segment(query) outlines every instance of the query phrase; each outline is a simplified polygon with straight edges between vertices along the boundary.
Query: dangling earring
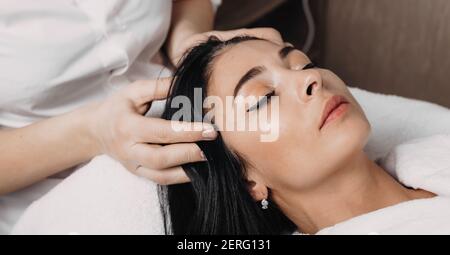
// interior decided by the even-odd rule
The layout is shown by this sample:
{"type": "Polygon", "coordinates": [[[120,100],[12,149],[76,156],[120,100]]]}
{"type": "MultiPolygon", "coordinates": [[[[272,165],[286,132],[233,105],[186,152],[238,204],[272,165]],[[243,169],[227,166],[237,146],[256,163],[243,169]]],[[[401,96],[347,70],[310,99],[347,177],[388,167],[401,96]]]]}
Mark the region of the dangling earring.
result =
{"type": "Polygon", "coordinates": [[[263,210],[269,209],[268,208],[269,203],[267,199],[263,199],[261,202],[261,206],[263,210]]]}

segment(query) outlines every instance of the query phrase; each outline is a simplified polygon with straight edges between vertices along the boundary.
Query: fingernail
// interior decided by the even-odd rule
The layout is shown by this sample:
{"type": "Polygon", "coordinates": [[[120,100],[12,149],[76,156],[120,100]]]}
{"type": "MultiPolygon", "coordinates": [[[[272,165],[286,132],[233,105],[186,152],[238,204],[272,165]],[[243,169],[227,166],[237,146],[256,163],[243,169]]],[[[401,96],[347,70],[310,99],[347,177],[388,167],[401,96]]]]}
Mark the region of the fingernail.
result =
{"type": "Polygon", "coordinates": [[[200,151],[200,154],[203,161],[207,161],[207,159],[203,151],[200,151]]]}
{"type": "Polygon", "coordinates": [[[205,129],[202,133],[202,136],[205,138],[210,139],[212,140],[216,138],[217,134],[217,132],[213,129],[207,128],[209,129],[205,129]]]}

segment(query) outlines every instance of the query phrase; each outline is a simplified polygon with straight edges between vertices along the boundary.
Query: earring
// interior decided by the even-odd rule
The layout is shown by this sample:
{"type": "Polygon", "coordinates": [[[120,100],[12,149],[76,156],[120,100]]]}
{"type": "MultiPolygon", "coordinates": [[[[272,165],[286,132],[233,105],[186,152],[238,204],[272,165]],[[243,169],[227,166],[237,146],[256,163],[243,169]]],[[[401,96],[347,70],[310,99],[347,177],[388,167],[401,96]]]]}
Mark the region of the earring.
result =
{"type": "Polygon", "coordinates": [[[269,200],[263,199],[261,202],[261,206],[263,210],[269,209],[268,208],[269,202],[267,201],[269,200]]]}

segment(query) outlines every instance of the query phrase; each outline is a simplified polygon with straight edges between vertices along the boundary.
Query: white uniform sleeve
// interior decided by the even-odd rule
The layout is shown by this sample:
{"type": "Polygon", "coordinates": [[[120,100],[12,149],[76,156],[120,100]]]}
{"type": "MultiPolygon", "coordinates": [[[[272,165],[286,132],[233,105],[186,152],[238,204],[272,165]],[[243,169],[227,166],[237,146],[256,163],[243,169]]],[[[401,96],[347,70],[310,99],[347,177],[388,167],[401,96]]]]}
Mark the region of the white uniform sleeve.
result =
{"type": "Polygon", "coordinates": [[[222,2],[222,0],[211,0],[212,4],[213,4],[214,12],[217,12],[217,10],[221,4],[222,2]]]}

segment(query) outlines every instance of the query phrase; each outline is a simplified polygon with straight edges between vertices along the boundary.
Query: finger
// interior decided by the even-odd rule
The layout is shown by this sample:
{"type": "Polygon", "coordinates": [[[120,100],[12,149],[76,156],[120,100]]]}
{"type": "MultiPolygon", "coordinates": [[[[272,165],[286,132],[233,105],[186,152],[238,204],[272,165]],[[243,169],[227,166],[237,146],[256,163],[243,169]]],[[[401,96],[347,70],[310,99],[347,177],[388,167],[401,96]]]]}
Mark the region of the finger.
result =
{"type": "Polygon", "coordinates": [[[170,86],[172,78],[170,77],[164,77],[166,78],[161,78],[154,80],[143,80],[134,82],[130,86],[126,88],[126,94],[134,104],[137,107],[139,107],[150,102],[154,100],[160,100],[165,99],[168,95],[170,90],[170,86]]]}
{"type": "Polygon", "coordinates": [[[203,161],[206,161],[201,150],[195,143],[180,143],[178,144],[172,144],[164,146],[158,146],[147,144],[137,144],[133,146],[131,150],[132,156],[134,161],[147,168],[156,169],[164,169],[174,167],[188,163],[203,161]]]}
{"type": "Polygon", "coordinates": [[[283,40],[280,33],[276,30],[272,28],[254,28],[252,29],[241,29],[225,31],[212,31],[205,34],[209,37],[210,36],[215,36],[219,38],[221,40],[228,40],[233,38],[237,36],[251,36],[271,41],[281,45],[283,44],[283,40]]]}
{"type": "Polygon", "coordinates": [[[185,183],[190,182],[189,178],[186,174],[182,167],[175,167],[167,169],[159,170],[152,169],[146,168],[141,166],[136,169],[135,174],[139,176],[143,177],[157,183],[161,185],[168,185],[185,183]]]}
{"type": "Polygon", "coordinates": [[[213,31],[204,33],[205,37],[205,40],[212,36],[214,36],[218,38],[219,40],[224,41],[231,39],[234,37],[239,36],[244,36],[249,34],[245,32],[249,29],[235,29],[237,30],[218,31],[213,31]]]}
{"type": "Polygon", "coordinates": [[[135,121],[132,126],[136,141],[146,143],[168,144],[173,143],[192,142],[204,140],[215,140],[218,134],[213,125],[208,123],[196,122],[187,122],[166,120],[157,118],[149,118],[141,116],[137,116],[133,119],[135,121]]]}
{"type": "Polygon", "coordinates": [[[272,28],[256,28],[252,29],[249,29],[248,32],[249,34],[259,38],[265,39],[271,41],[272,41],[278,44],[283,44],[283,40],[281,34],[276,30],[272,28]]]}

